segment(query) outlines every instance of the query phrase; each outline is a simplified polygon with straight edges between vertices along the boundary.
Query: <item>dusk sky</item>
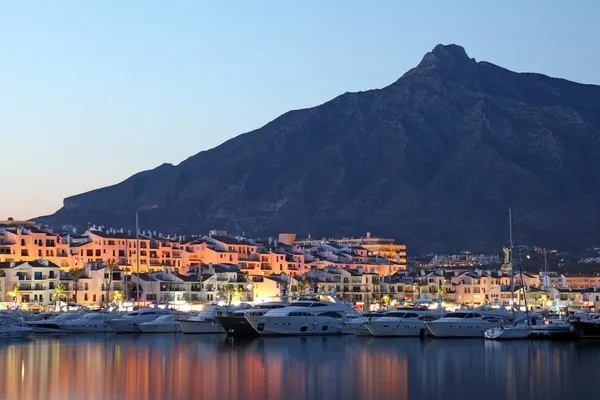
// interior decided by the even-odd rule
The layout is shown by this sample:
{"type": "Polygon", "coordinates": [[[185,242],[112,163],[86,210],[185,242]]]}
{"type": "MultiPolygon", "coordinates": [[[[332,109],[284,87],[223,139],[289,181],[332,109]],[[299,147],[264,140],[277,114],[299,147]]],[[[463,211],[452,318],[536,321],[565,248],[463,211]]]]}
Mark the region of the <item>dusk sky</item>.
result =
{"type": "Polygon", "coordinates": [[[463,45],[470,56],[518,71],[536,72],[586,83],[600,84],[598,48],[600,1],[440,1],[436,2],[323,0],[307,1],[145,1],[98,1],[4,2],[0,8],[0,132],[1,138],[0,217],[29,218],[51,213],[60,208],[64,197],[120,182],[133,174],[167,162],[175,164],[200,151],[215,147],[230,137],[258,128],[288,110],[316,106],[342,93],[383,87],[398,79],[438,43],[463,45]]]}

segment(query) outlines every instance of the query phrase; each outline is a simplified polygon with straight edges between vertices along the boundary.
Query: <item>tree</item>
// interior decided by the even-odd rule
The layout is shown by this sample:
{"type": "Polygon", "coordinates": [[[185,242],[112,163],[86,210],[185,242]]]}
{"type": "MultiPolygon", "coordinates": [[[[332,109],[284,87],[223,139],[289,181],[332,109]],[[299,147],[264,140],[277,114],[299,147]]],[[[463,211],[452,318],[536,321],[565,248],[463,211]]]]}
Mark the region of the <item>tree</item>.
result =
{"type": "Polygon", "coordinates": [[[54,292],[51,296],[51,300],[56,300],[56,308],[58,311],[59,307],[60,309],[59,304],[62,299],[68,300],[67,287],[63,284],[59,284],[54,287],[54,292]]]}
{"type": "Polygon", "coordinates": [[[388,294],[384,294],[381,298],[381,302],[385,304],[387,306],[390,302],[390,296],[388,294]]]}
{"type": "Polygon", "coordinates": [[[241,300],[243,296],[244,289],[236,287],[231,284],[227,285],[224,285],[218,288],[217,293],[217,297],[224,297],[228,304],[232,302],[232,301],[241,300]]]}
{"type": "Polygon", "coordinates": [[[70,268],[69,273],[73,278],[75,282],[74,299],[77,304],[78,300],[77,297],[78,293],[78,290],[80,279],[87,277],[83,268],[70,268]]]}
{"type": "Polygon", "coordinates": [[[124,296],[125,296],[123,291],[115,291],[112,295],[110,300],[111,300],[112,303],[117,303],[115,304],[120,305],[124,300],[124,296]]]}
{"type": "Polygon", "coordinates": [[[108,283],[106,289],[106,299],[107,303],[108,303],[113,276],[113,273],[118,264],[116,260],[115,259],[111,259],[104,263],[104,264],[107,270],[108,278],[108,283]]]}
{"type": "Polygon", "coordinates": [[[444,299],[445,291],[445,289],[443,285],[441,284],[439,284],[436,289],[438,295],[440,295],[442,300],[444,299]]]}
{"type": "Polygon", "coordinates": [[[15,307],[17,306],[18,302],[18,297],[20,290],[19,286],[16,284],[14,284],[13,289],[9,292],[6,294],[13,297],[13,302],[15,307]]]}
{"type": "Polygon", "coordinates": [[[298,294],[301,295],[305,293],[306,293],[310,286],[310,283],[308,279],[305,279],[298,282],[298,294]]]}

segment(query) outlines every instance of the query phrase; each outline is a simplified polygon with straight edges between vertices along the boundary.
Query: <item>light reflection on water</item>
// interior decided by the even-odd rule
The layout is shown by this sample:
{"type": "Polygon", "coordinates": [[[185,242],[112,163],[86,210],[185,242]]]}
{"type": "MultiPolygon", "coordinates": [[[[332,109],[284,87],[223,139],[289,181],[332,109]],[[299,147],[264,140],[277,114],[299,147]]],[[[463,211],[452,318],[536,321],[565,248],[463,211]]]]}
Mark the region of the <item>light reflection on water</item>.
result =
{"type": "Polygon", "coordinates": [[[37,337],[32,340],[0,342],[0,399],[224,399],[415,399],[484,398],[489,400],[532,399],[597,398],[594,386],[600,359],[600,343],[520,342],[488,342],[481,340],[432,340],[337,337],[283,338],[262,338],[251,340],[228,339],[220,335],[197,336],[173,335],[126,335],[84,336],[67,335],[55,337],[37,337]]]}

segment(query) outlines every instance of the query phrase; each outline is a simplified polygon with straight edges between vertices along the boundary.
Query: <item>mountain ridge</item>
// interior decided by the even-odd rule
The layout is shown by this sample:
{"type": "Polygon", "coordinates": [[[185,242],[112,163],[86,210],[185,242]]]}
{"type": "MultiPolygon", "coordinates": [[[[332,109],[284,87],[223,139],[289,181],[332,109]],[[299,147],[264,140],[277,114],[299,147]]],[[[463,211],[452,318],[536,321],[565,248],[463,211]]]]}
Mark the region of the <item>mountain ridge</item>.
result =
{"type": "Polygon", "coordinates": [[[600,199],[600,190],[596,189],[600,172],[600,88],[533,73],[518,73],[469,57],[460,45],[438,45],[400,78],[384,88],[344,93],[318,106],[286,112],[260,128],[232,138],[217,147],[197,153],[175,166],[167,164],[139,173],[115,185],[65,198],[64,206],[53,215],[41,218],[44,223],[83,226],[89,222],[115,226],[130,226],[134,211],[141,208],[144,225],[155,229],[186,233],[222,227],[250,234],[267,235],[290,230],[315,236],[357,236],[369,231],[394,237],[418,249],[435,250],[469,247],[473,249],[497,248],[506,240],[505,214],[509,204],[515,208],[524,240],[571,247],[576,242],[593,243],[598,232],[593,223],[600,220],[600,214],[593,205],[600,199]],[[572,226],[563,233],[557,231],[559,226],[572,226]],[[575,214],[565,222],[564,213],[575,214]]]}

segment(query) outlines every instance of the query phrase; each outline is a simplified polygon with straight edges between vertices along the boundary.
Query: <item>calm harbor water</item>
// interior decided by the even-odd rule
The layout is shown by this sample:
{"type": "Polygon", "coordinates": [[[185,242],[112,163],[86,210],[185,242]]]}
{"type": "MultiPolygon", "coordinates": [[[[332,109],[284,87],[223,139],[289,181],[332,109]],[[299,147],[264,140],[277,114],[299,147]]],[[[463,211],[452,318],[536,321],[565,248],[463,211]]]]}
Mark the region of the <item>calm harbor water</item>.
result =
{"type": "Polygon", "coordinates": [[[160,334],[93,336],[69,335],[0,342],[0,399],[128,399],[287,399],[427,399],[484,398],[488,400],[529,399],[598,398],[597,382],[600,377],[600,342],[558,342],[542,341],[494,342],[466,339],[462,340],[371,338],[352,337],[262,338],[251,340],[228,339],[220,335],[201,336],[160,334]]]}

